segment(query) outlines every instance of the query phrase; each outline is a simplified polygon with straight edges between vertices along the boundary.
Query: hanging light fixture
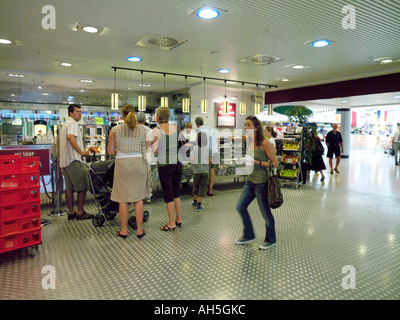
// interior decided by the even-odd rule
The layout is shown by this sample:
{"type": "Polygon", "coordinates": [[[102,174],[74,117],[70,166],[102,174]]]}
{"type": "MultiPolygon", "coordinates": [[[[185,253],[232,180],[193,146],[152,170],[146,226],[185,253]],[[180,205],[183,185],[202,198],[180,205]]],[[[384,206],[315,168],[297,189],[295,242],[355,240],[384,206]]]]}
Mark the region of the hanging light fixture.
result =
{"type": "Polygon", "coordinates": [[[204,76],[203,81],[204,79],[203,86],[204,86],[203,93],[203,99],[201,101],[201,113],[208,113],[208,101],[206,100],[205,91],[205,83],[206,79],[204,76]]]}
{"type": "Polygon", "coordinates": [[[143,95],[143,71],[141,71],[141,95],[138,96],[138,110],[141,111],[146,111],[146,97],[147,96],[143,95]]]}
{"type": "MultiPolygon", "coordinates": [[[[190,105],[190,99],[187,97],[186,97],[182,99],[182,112],[185,113],[189,113],[190,105]]],[[[187,85],[187,77],[185,74],[185,88],[187,95],[189,92],[187,85]]]]}
{"type": "Polygon", "coordinates": [[[257,115],[261,113],[261,105],[259,101],[258,92],[259,94],[258,87],[258,83],[256,86],[257,88],[255,98],[254,110],[254,114],[257,115]]]}
{"type": "Polygon", "coordinates": [[[169,97],[165,96],[165,80],[166,75],[164,72],[164,96],[162,97],[161,98],[161,107],[168,107],[168,98],[169,97]]]}
{"type": "Polygon", "coordinates": [[[229,113],[229,103],[226,99],[227,99],[226,90],[226,80],[223,82],[225,82],[225,100],[223,102],[222,109],[222,113],[225,114],[229,113]]]}
{"type": "Polygon", "coordinates": [[[118,110],[119,108],[119,94],[117,93],[115,93],[116,91],[116,68],[114,68],[114,92],[111,96],[111,109],[114,110],[118,110]]]}
{"type": "Polygon", "coordinates": [[[245,115],[246,113],[246,102],[244,102],[244,98],[243,96],[244,96],[243,92],[244,86],[244,82],[242,82],[242,100],[240,103],[240,115],[245,115]]]}

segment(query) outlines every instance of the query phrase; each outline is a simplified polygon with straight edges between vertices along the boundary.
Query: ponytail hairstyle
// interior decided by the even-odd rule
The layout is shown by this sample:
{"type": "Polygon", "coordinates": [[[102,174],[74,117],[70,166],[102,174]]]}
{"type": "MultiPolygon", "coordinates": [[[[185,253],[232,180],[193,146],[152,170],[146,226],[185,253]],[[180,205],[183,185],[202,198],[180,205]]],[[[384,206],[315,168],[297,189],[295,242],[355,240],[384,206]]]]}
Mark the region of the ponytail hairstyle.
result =
{"type": "Polygon", "coordinates": [[[128,127],[129,129],[133,130],[136,128],[137,120],[134,112],[134,108],[133,106],[129,104],[125,104],[120,112],[124,114],[125,118],[125,123],[128,127]]]}
{"type": "Polygon", "coordinates": [[[245,119],[247,120],[251,120],[253,122],[254,126],[256,129],[256,131],[254,135],[255,141],[255,145],[257,146],[261,146],[262,143],[265,138],[264,135],[263,131],[263,126],[261,122],[257,117],[253,116],[249,116],[245,119]]]}
{"type": "Polygon", "coordinates": [[[276,138],[277,134],[274,130],[274,128],[270,126],[267,126],[266,129],[267,131],[271,132],[272,137],[275,138],[276,138]]]}

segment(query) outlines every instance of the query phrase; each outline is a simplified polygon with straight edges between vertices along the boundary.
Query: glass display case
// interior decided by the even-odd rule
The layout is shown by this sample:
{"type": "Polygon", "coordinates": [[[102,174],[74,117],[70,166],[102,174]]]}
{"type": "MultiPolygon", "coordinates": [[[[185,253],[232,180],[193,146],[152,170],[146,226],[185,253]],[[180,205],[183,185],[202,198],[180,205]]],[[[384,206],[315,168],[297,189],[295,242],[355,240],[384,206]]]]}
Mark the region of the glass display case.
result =
{"type": "Polygon", "coordinates": [[[92,162],[98,160],[104,161],[108,158],[107,154],[108,134],[108,125],[84,124],[80,124],[84,145],[85,147],[90,153],[89,157],[87,157],[87,161],[92,162]]]}

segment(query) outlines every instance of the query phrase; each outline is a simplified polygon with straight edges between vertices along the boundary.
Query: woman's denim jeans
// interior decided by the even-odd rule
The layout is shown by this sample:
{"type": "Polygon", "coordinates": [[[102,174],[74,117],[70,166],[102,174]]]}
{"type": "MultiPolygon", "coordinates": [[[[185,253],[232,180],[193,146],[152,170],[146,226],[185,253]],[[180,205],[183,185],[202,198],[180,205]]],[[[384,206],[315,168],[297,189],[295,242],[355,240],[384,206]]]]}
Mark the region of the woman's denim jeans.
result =
{"type": "Polygon", "coordinates": [[[267,199],[266,192],[264,184],[254,184],[247,179],[243,188],[236,208],[240,215],[243,221],[244,227],[244,238],[249,239],[255,238],[252,223],[247,209],[251,202],[256,198],[257,198],[258,205],[263,217],[265,220],[266,229],[266,233],[265,242],[274,243],[276,242],[275,225],[274,219],[267,199]]]}

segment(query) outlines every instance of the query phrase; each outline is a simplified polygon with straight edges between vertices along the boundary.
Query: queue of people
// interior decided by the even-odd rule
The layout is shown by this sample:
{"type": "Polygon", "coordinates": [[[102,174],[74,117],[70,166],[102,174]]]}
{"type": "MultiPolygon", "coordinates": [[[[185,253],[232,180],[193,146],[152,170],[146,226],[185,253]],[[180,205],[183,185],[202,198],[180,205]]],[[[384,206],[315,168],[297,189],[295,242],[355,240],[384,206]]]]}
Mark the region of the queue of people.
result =
{"type": "MultiPolygon", "coordinates": [[[[181,137],[175,125],[169,123],[170,112],[167,107],[157,108],[156,115],[157,127],[150,131],[144,124],[145,115],[140,113],[136,114],[132,105],[126,105],[121,109],[122,123],[110,129],[107,153],[115,158],[113,186],[110,199],[119,203],[119,211],[121,227],[115,235],[126,240],[128,233],[128,203],[134,203],[137,228],[137,238],[143,238],[146,233],[143,229],[144,199],[151,197],[152,181],[149,163],[149,151],[157,157],[157,164],[162,192],[168,215],[168,222],[159,229],[165,232],[172,231],[182,226],[180,188],[182,173],[182,165],[179,154],[181,137]],[[142,183],[133,183],[138,180],[142,183]]],[[[267,168],[277,166],[276,151],[275,146],[264,137],[262,126],[256,117],[248,117],[245,126],[246,132],[252,132],[248,138],[250,154],[254,154],[253,166],[238,203],[237,210],[243,222],[244,229],[243,236],[237,243],[242,244],[254,239],[254,234],[247,208],[251,201],[256,197],[266,226],[266,235],[264,244],[259,249],[265,249],[273,245],[276,241],[274,221],[265,193],[265,186],[268,176],[267,168]]],[[[81,118],[80,105],[71,105],[68,110],[70,115],[60,131],[60,166],[66,181],[65,191],[69,213],[68,220],[76,219],[81,220],[94,218],[83,209],[86,196],[86,192],[89,188],[88,173],[81,157],[89,156],[82,143],[82,137],[77,123],[81,118]],[[73,195],[75,191],[78,195],[78,207],[76,212],[73,206],[73,195]]],[[[197,117],[195,121],[198,130],[193,130],[190,124],[186,127],[183,144],[187,144],[186,157],[190,159],[193,170],[193,205],[199,213],[204,209],[203,200],[207,195],[212,197],[215,169],[219,162],[218,142],[213,130],[205,125],[203,118],[197,117]]]]}

